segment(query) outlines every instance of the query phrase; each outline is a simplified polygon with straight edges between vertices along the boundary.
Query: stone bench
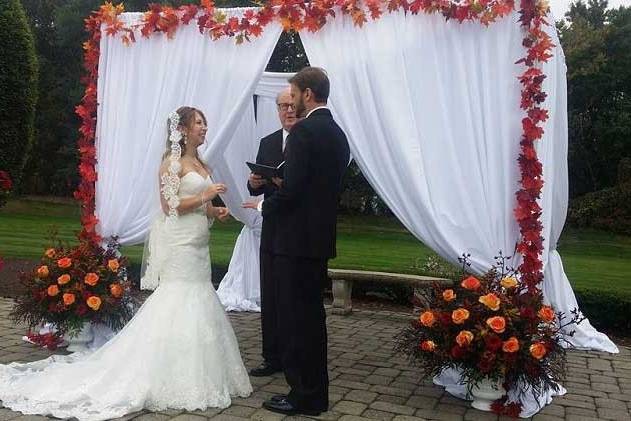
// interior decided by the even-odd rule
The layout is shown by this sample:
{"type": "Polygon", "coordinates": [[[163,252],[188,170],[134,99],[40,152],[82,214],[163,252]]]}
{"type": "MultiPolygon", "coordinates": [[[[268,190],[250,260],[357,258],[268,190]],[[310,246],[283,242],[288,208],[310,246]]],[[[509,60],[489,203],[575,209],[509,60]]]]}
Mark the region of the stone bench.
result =
{"type": "Polygon", "coordinates": [[[437,283],[443,286],[453,285],[453,281],[448,279],[416,275],[380,272],[338,269],[328,269],[328,275],[332,282],[332,292],[333,296],[332,311],[335,314],[342,314],[346,315],[352,313],[352,305],[351,296],[353,283],[358,282],[372,282],[386,284],[396,284],[410,286],[414,288],[416,297],[420,297],[421,294],[417,294],[417,290],[426,289],[437,283]]]}

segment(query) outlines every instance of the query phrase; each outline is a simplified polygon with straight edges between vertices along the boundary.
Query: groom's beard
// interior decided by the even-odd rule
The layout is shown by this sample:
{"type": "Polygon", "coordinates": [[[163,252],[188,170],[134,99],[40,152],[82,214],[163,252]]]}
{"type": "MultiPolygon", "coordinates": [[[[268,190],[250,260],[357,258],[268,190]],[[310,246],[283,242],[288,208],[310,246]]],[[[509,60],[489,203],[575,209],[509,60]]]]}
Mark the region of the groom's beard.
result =
{"type": "Polygon", "coordinates": [[[300,118],[304,118],[306,115],[306,108],[303,100],[301,96],[299,100],[295,105],[295,109],[296,117],[300,118]]]}

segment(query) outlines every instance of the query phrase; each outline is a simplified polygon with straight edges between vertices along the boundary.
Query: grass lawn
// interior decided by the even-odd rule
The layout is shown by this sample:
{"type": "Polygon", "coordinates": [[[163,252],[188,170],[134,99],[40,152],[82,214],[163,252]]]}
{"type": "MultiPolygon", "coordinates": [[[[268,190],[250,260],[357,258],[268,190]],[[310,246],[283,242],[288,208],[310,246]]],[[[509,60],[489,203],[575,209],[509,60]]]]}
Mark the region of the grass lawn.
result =
{"type": "MultiPolygon", "coordinates": [[[[338,225],[338,257],[331,262],[330,267],[412,273],[419,273],[418,267],[432,254],[431,250],[418,241],[395,220],[373,217],[357,217],[341,216],[338,225]]],[[[566,229],[561,238],[559,249],[564,261],[565,270],[576,289],[616,290],[631,295],[631,238],[593,230],[566,229]]],[[[0,212],[0,254],[6,258],[38,258],[47,243],[47,232],[54,226],[60,239],[74,242],[74,233],[79,230],[78,208],[75,204],[47,202],[25,199],[11,201],[0,212]]],[[[242,225],[234,220],[227,223],[215,223],[211,236],[211,253],[214,265],[227,266],[233,247],[242,225]]],[[[123,253],[130,257],[133,262],[139,262],[142,254],[142,246],[123,247],[123,253]]]]}

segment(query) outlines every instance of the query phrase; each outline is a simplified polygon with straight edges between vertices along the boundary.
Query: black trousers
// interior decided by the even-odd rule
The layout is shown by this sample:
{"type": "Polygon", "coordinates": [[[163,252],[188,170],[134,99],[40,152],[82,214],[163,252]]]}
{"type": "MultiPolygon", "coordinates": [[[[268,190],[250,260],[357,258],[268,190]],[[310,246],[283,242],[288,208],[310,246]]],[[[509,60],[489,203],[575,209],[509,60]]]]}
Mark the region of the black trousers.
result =
{"type": "Polygon", "coordinates": [[[283,371],[290,388],[288,400],[298,408],[324,411],[328,409],[328,395],[327,344],[326,318],[322,295],[327,276],[327,260],[299,258],[289,256],[278,255],[274,256],[274,271],[277,284],[277,295],[278,305],[277,310],[283,371]]]}
{"type": "Polygon", "coordinates": [[[268,251],[260,250],[260,275],[261,309],[262,347],[262,355],[265,362],[270,365],[279,368],[281,367],[281,357],[279,345],[279,341],[277,317],[277,310],[276,283],[274,279],[273,267],[274,263],[274,254],[268,251]]]}

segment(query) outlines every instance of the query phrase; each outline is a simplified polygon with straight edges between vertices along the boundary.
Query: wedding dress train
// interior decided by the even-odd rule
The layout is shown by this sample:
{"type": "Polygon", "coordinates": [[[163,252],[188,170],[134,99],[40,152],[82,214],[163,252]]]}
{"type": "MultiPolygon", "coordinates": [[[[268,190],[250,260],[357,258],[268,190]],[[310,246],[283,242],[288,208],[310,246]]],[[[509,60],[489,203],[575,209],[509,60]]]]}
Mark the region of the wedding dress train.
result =
{"type": "MultiPolygon", "coordinates": [[[[4,406],[28,414],[50,415],[61,418],[75,417],[83,421],[112,419],[143,409],[156,411],[168,408],[194,410],[216,407],[224,408],[230,405],[232,396],[248,396],[253,390],[241,358],[236,337],[210,280],[211,272],[208,244],[208,222],[204,209],[201,208],[167,222],[162,214],[153,224],[152,231],[161,232],[157,237],[163,245],[158,267],[148,268],[154,271],[159,270],[160,283],[131,320],[117,335],[93,353],[51,357],[47,359],[25,364],[0,365],[0,398],[4,406]]],[[[196,195],[212,182],[193,172],[182,177],[179,193],[181,197],[196,195]]]]}

